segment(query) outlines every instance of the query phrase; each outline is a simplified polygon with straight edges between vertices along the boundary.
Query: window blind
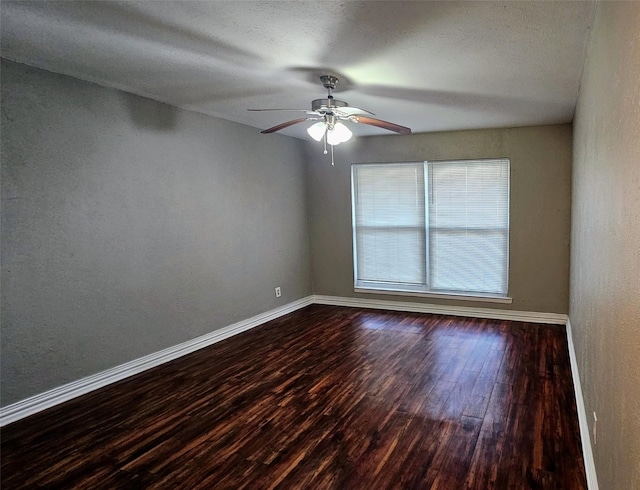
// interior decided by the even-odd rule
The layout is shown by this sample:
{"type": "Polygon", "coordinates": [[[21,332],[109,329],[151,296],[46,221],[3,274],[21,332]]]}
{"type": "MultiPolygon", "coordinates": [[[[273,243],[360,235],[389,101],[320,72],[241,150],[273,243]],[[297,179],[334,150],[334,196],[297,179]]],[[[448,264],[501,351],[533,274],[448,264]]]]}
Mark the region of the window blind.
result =
{"type": "Polygon", "coordinates": [[[401,164],[375,165],[353,165],[355,240],[357,253],[356,266],[358,278],[363,281],[406,284],[424,284],[425,276],[425,218],[424,165],[413,163],[401,164]]]}
{"type": "Polygon", "coordinates": [[[509,183],[508,160],[479,160],[475,161],[454,161],[429,163],[430,180],[429,197],[429,239],[430,289],[437,290],[506,294],[508,277],[509,183]]]}
{"type": "Polygon", "coordinates": [[[509,159],[382,164],[357,164],[352,166],[354,261],[356,287],[363,286],[394,290],[502,295],[506,296],[508,287],[509,183],[509,159]]]}

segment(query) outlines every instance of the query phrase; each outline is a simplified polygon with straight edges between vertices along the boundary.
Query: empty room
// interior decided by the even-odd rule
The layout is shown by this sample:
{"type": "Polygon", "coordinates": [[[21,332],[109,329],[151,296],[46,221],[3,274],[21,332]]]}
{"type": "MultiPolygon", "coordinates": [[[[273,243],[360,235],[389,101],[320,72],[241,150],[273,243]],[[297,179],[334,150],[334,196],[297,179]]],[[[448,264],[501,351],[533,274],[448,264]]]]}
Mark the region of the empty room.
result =
{"type": "Polygon", "coordinates": [[[2,488],[405,489],[569,489],[640,490],[640,2],[628,1],[87,1],[1,0],[0,5],[1,214],[0,435],[2,488]]]}

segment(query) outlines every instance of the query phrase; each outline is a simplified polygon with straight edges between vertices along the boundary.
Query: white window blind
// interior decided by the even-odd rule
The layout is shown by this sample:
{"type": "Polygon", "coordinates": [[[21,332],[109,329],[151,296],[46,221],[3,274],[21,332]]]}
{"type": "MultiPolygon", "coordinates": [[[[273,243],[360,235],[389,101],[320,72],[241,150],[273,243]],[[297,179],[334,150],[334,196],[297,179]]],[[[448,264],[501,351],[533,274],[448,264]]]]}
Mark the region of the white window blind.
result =
{"type": "Polygon", "coordinates": [[[353,167],[355,185],[354,190],[354,214],[356,241],[358,245],[357,268],[360,280],[381,283],[423,284],[425,279],[425,218],[424,165],[413,163],[403,164],[373,165],[358,165],[353,167]]]}
{"type": "Polygon", "coordinates": [[[509,159],[384,164],[357,164],[352,166],[353,216],[356,287],[369,287],[378,289],[506,296],[508,287],[509,183],[509,159]]]}

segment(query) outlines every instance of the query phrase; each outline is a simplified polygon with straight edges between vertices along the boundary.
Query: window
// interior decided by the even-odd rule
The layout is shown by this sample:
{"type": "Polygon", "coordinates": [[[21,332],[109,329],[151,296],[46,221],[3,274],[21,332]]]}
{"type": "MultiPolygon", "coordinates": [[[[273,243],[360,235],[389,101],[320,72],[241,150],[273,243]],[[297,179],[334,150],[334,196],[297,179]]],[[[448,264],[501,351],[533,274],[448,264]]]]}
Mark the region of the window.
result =
{"type": "Polygon", "coordinates": [[[509,236],[509,159],[493,159],[410,163],[356,164],[352,165],[352,192],[355,288],[414,293],[427,293],[506,298],[508,286],[509,236]]]}

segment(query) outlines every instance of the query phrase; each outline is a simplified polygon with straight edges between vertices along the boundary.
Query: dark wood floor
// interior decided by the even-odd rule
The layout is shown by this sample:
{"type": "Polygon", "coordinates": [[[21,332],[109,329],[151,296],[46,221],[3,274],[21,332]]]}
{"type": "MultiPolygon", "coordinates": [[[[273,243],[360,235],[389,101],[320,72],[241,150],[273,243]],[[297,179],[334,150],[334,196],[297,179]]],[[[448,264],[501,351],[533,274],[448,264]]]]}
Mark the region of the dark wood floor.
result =
{"type": "Polygon", "coordinates": [[[249,488],[378,489],[394,488],[439,489],[585,489],[586,485],[564,328],[557,326],[313,305],[200,351],[3,428],[1,488],[185,488],[232,489],[249,488]]]}

